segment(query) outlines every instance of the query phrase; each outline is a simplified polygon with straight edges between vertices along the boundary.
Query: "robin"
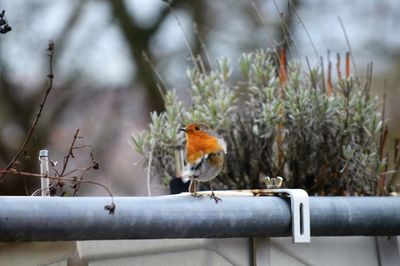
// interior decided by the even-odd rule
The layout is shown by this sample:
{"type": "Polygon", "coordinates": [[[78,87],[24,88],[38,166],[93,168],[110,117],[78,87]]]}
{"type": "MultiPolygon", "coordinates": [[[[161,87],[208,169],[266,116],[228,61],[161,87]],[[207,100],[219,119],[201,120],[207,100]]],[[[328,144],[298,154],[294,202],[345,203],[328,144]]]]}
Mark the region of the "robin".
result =
{"type": "MultiPolygon", "coordinates": [[[[227,145],[223,138],[213,131],[211,129],[209,125],[205,123],[198,122],[196,123],[191,123],[184,128],[180,128],[180,130],[185,132],[186,138],[186,165],[184,170],[182,173],[182,180],[186,182],[190,180],[189,191],[194,196],[199,196],[197,192],[200,182],[208,182],[215,178],[221,171],[224,163],[224,159],[227,149],[227,145]]],[[[210,182],[211,194],[208,196],[214,199],[217,203],[221,199],[215,196],[213,189],[210,182]]]]}

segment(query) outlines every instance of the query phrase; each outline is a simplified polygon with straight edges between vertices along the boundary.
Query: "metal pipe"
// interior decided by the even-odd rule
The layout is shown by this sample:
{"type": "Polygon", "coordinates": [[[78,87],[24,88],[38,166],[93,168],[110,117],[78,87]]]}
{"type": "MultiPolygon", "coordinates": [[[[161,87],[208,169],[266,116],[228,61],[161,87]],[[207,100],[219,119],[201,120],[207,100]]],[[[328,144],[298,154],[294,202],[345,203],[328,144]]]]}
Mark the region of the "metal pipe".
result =
{"type": "MultiPolygon", "coordinates": [[[[206,197],[196,198],[189,196],[164,196],[160,197],[115,197],[116,210],[113,216],[104,210],[104,205],[109,204],[110,197],[72,197],[68,198],[52,197],[0,197],[0,242],[17,241],[93,240],[112,239],[150,239],[173,238],[219,238],[242,237],[274,237],[291,235],[291,219],[290,204],[287,199],[278,197],[261,197],[227,196],[218,204],[206,197]]],[[[311,236],[391,235],[400,235],[400,197],[310,197],[311,236]]]]}

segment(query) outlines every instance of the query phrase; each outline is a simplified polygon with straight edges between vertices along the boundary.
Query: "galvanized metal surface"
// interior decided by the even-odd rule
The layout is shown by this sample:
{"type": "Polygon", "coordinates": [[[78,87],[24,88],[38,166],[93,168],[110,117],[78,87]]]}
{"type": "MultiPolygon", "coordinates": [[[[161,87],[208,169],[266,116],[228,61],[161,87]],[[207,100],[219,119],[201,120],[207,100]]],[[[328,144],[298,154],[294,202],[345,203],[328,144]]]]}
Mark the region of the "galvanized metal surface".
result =
{"type": "MultiPolygon", "coordinates": [[[[222,197],[222,202],[217,204],[209,198],[196,198],[189,196],[165,196],[161,197],[116,197],[115,202],[117,207],[114,215],[109,215],[104,206],[110,203],[110,198],[104,197],[59,198],[55,197],[0,197],[0,241],[43,241],[72,240],[131,239],[188,238],[266,237],[291,236],[291,214],[289,200],[276,197],[251,197],[229,196],[222,197]]],[[[310,197],[311,236],[388,235],[400,235],[400,197],[310,197]]]]}
{"type": "Polygon", "coordinates": [[[316,197],[310,198],[311,226],[311,236],[344,236],[367,235],[383,236],[394,235],[400,235],[400,197],[316,197]]]}

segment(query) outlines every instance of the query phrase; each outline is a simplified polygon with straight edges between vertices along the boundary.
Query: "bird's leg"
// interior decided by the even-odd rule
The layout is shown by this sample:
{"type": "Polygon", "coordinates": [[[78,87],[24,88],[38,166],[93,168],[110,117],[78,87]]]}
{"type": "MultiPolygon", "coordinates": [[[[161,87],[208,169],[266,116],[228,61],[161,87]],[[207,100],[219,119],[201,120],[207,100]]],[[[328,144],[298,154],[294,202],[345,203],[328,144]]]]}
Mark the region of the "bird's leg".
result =
{"type": "Polygon", "coordinates": [[[189,188],[189,192],[190,192],[192,196],[197,197],[203,197],[203,195],[197,194],[197,192],[199,185],[199,181],[195,180],[197,179],[193,179],[190,181],[189,188]]]}
{"type": "Polygon", "coordinates": [[[210,184],[211,194],[207,195],[211,198],[214,199],[216,204],[218,204],[218,201],[222,201],[222,199],[216,196],[212,187],[211,183],[210,181],[209,186],[210,184]]]}

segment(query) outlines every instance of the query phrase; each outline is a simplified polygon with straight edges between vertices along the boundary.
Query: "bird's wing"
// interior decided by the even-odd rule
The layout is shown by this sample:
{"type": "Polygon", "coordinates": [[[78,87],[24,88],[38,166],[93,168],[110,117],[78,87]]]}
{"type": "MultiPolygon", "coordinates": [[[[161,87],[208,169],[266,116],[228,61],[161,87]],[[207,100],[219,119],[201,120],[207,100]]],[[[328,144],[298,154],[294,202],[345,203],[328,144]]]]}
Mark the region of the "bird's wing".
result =
{"type": "Polygon", "coordinates": [[[186,182],[191,179],[197,179],[202,182],[210,180],[220,173],[223,164],[224,158],[224,152],[221,151],[219,152],[207,154],[198,159],[195,163],[188,163],[185,167],[185,169],[182,174],[182,180],[186,182]]]}

